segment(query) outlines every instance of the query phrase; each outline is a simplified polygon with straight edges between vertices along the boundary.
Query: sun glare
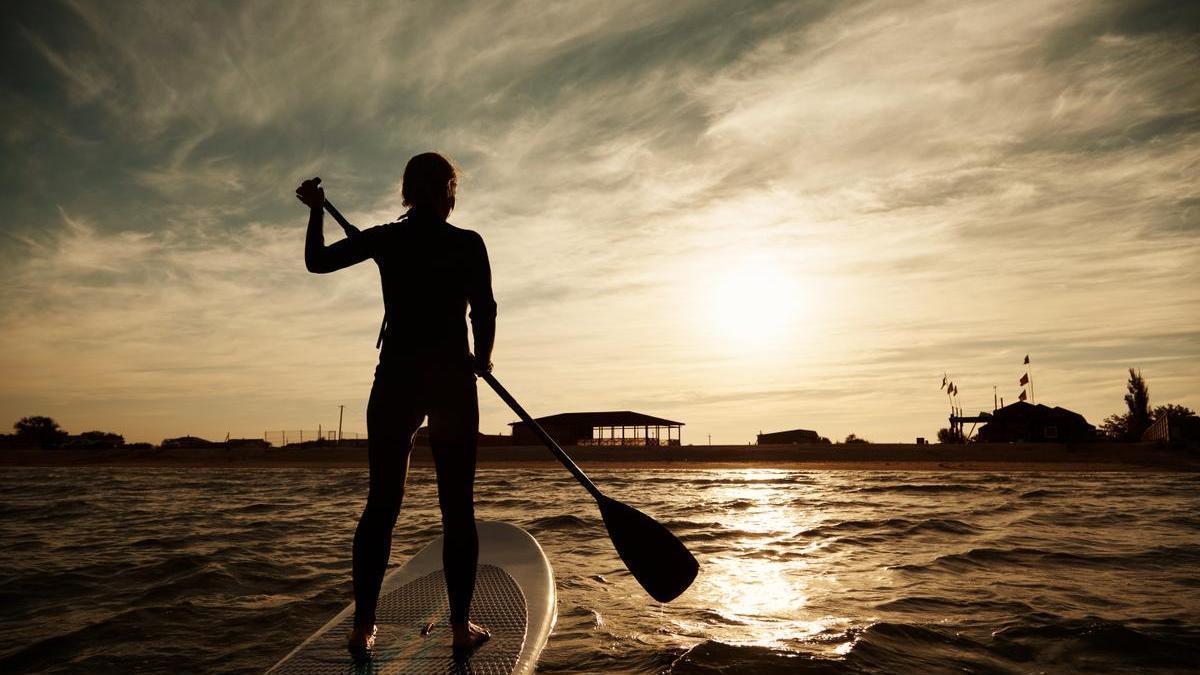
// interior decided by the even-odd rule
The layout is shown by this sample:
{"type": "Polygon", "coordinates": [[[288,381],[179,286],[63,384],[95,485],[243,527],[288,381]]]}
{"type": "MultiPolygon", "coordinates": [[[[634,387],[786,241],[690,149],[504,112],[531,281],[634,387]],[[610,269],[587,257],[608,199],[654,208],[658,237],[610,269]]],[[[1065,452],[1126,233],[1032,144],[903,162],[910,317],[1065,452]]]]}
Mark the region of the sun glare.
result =
{"type": "Polygon", "coordinates": [[[717,274],[701,300],[705,303],[707,325],[714,336],[737,347],[765,347],[777,342],[786,336],[806,304],[803,290],[795,277],[775,262],[765,260],[745,263],[737,267],[717,274]]]}

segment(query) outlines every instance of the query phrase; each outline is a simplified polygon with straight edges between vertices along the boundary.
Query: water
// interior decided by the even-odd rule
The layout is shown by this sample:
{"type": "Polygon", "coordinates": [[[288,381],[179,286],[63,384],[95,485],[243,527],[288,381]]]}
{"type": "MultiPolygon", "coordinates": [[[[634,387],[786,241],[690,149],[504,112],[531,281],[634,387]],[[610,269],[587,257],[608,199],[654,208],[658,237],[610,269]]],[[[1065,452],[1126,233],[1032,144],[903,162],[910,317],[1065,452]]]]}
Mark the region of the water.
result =
{"type": "MultiPolygon", "coordinates": [[[[701,574],[693,588],[672,605],[660,606],[643,593],[615,557],[593,504],[562,470],[483,469],[477,489],[479,517],[516,522],[535,534],[552,560],[558,580],[559,620],[539,667],[545,673],[1002,672],[1184,672],[1200,661],[1200,476],[1161,474],[1012,474],[659,470],[596,471],[593,478],[614,496],[655,515],[681,536],[701,561],[701,574]]],[[[0,664],[2,672],[262,672],[349,602],[349,543],[365,493],[365,471],[345,470],[21,468],[0,470],[0,664]]],[[[417,467],[397,530],[392,562],[402,562],[439,532],[431,470],[417,467]]]]}

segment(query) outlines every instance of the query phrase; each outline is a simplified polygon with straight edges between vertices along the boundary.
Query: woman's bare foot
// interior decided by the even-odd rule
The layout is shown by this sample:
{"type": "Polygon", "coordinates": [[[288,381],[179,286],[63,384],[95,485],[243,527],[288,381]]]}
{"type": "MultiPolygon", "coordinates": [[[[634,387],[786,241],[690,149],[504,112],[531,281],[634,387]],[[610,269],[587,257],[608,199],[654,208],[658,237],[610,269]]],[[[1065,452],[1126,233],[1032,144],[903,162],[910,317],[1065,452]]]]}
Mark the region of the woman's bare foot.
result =
{"type": "Polygon", "coordinates": [[[377,626],[372,625],[368,627],[364,626],[355,626],[352,630],[348,637],[347,647],[351,654],[358,658],[365,658],[370,656],[375,644],[377,632],[377,626]]]}
{"type": "Polygon", "coordinates": [[[465,623],[452,623],[451,626],[453,636],[453,640],[452,644],[455,649],[474,649],[478,647],[488,640],[491,636],[489,631],[469,621],[465,623]]]}

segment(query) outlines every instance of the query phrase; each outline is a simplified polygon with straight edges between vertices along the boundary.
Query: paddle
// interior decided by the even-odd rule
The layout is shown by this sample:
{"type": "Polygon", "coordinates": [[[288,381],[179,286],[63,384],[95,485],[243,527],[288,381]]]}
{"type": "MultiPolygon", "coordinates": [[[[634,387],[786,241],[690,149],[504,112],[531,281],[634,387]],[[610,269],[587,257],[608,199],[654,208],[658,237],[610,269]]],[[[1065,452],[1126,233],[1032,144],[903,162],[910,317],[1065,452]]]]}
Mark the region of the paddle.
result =
{"type": "Polygon", "coordinates": [[[489,371],[480,375],[505,402],[535,433],[577,480],[596,500],[611,540],[618,554],[635,578],[652,597],[661,602],[669,602],[684,592],[696,577],[699,567],[698,562],[681,541],[662,525],[648,515],[603,494],[557,443],[521,406],[489,371]]]}

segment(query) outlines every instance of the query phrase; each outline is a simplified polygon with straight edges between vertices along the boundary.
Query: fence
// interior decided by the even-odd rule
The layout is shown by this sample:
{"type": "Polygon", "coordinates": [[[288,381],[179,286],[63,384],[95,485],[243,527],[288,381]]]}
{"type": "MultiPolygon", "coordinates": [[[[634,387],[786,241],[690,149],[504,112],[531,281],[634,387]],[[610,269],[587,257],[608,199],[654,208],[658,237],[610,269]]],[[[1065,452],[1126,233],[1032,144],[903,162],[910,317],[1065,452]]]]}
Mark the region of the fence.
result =
{"type": "MultiPolygon", "coordinates": [[[[337,431],[320,428],[316,430],[288,430],[264,431],[263,439],[275,447],[282,447],[293,444],[312,443],[335,443],[338,439],[337,431]]],[[[342,432],[342,440],[357,440],[366,438],[366,434],[358,432],[342,432]]]]}
{"type": "Polygon", "coordinates": [[[1169,442],[1171,439],[1171,430],[1169,422],[1169,415],[1163,414],[1143,433],[1142,440],[1147,441],[1169,442]]]}
{"type": "Polygon", "coordinates": [[[576,440],[576,446],[607,446],[630,447],[654,447],[679,446],[679,440],[653,437],[640,437],[586,438],[576,440]]]}

